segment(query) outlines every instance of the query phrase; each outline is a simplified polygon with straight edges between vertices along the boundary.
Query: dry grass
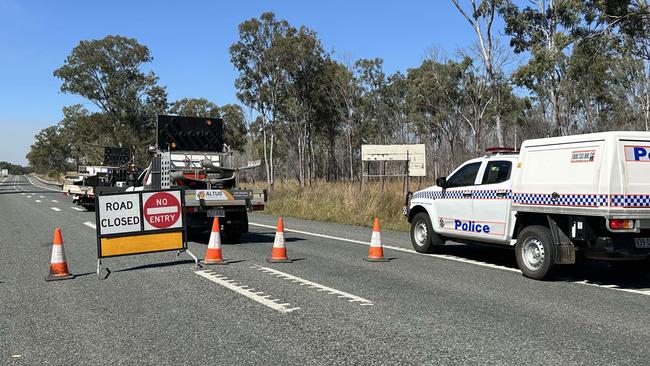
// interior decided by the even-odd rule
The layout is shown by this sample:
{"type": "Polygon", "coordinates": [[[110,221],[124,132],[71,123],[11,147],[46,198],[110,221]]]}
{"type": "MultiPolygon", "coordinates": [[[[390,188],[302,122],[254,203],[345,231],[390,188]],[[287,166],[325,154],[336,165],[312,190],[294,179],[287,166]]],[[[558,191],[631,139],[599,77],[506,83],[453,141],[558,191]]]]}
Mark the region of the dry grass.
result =
{"type": "MultiPolygon", "coordinates": [[[[361,190],[358,182],[352,184],[347,182],[317,182],[302,189],[297,182],[276,182],[274,189],[269,195],[269,201],[265,210],[267,213],[298,218],[363,226],[371,226],[374,218],[379,217],[383,228],[402,231],[409,231],[409,226],[402,213],[402,207],[404,202],[403,185],[402,181],[386,182],[384,194],[381,190],[381,182],[370,182],[361,190]]],[[[410,188],[415,191],[416,184],[410,188]]]]}

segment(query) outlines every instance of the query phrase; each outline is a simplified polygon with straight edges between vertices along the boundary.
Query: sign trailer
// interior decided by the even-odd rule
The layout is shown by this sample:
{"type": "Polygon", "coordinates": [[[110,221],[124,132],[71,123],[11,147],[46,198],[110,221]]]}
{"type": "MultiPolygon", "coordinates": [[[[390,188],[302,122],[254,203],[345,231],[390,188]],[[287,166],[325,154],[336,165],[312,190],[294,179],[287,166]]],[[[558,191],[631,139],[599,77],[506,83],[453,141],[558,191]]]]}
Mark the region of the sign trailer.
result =
{"type": "Polygon", "coordinates": [[[198,258],[187,249],[185,217],[183,212],[184,198],[181,189],[120,193],[99,195],[95,197],[96,217],[97,249],[98,259],[96,275],[100,276],[101,262],[102,258],[169,251],[186,252],[191,256],[199,268],[198,258]]]}

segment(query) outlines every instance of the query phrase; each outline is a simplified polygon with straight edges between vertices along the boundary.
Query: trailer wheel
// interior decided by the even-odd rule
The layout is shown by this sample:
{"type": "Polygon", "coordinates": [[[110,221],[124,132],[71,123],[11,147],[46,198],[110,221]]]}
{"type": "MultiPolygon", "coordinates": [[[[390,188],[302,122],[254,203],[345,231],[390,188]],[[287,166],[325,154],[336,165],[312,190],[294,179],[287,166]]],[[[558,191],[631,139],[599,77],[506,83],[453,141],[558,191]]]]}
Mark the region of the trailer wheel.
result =
{"type": "Polygon", "coordinates": [[[417,252],[424,253],[433,253],[439,250],[444,244],[444,241],[438,234],[433,231],[432,225],[428,214],[424,212],[417,213],[411,222],[411,239],[413,247],[417,252]]]}
{"type": "Polygon", "coordinates": [[[553,243],[551,232],[547,227],[534,225],[524,228],[520,233],[515,247],[517,263],[524,276],[539,280],[551,278],[556,262],[556,247],[553,243]]]}

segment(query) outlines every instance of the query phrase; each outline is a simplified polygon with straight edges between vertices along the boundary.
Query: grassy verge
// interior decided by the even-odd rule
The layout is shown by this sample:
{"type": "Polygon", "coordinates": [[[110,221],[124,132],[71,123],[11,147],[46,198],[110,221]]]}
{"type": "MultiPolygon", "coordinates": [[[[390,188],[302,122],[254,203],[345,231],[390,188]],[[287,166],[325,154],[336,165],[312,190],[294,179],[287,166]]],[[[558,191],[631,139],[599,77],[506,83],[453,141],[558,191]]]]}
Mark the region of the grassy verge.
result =
{"type": "Polygon", "coordinates": [[[401,231],[409,231],[409,226],[402,213],[404,199],[402,182],[386,182],[384,193],[381,192],[381,182],[370,182],[361,189],[358,182],[353,184],[346,182],[317,182],[309,186],[301,188],[297,182],[276,183],[274,191],[269,194],[269,199],[265,212],[272,214],[298,218],[365,226],[371,226],[374,217],[379,217],[383,228],[401,231]]]}

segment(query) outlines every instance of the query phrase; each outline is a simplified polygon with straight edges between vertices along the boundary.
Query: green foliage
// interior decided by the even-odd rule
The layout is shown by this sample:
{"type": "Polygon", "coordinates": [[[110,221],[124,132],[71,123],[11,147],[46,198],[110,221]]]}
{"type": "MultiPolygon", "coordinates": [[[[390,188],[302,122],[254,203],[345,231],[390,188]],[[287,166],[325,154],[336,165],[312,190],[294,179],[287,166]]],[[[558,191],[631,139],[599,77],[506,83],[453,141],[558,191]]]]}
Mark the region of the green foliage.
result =
{"type": "Polygon", "coordinates": [[[5,169],[7,169],[9,174],[12,175],[19,175],[28,174],[32,172],[32,170],[28,167],[24,167],[20,165],[14,164],[4,161],[0,161],[0,170],[5,169]]]}
{"type": "Polygon", "coordinates": [[[146,147],[154,141],[155,119],[156,114],[164,112],[167,108],[167,96],[165,88],[157,85],[158,77],[152,72],[145,73],[141,69],[144,64],[151,62],[152,58],[148,48],[138,43],[135,39],[110,35],[98,40],[82,41],[75,47],[67,58],[63,66],[54,71],[54,76],[62,80],[61,91],[65,93],[77,94],[89,100],[101,110],[110,127],[110,139],[109,144],[136,148],[137,159],[142,165],[147,158],[146,147]]]}
{"type": "Polygon", "coordinates": [[[32,167],[39,173],[63,172],[69,169],[71,166],[69,159],[70,153],[70,147],[67,145],[62,133],[61,129],[59,125],[46,128],[39,132],[35,137],[35,143],[31,146],[31,150],[26,156],[32,167]]]}

